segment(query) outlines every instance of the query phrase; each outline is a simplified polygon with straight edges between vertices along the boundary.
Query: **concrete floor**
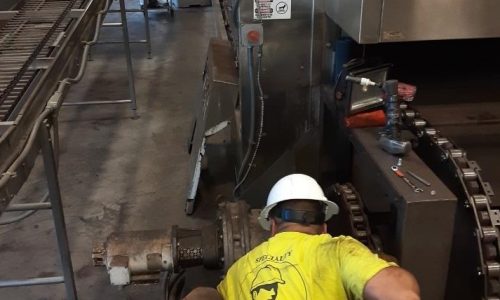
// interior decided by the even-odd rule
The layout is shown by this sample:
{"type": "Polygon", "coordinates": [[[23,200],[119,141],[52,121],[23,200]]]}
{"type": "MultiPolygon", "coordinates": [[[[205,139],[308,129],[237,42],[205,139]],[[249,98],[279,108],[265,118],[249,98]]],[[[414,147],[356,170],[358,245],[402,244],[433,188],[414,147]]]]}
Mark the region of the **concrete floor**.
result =
{"type": "MultiPolygon", "coordinates": [[[[153,42],[153,59],[147,59],[144,45],[132,45],[136,79],[139,119],[133,120],[127,106],[64,107],[60,115],[61,140],[60,177],[67,225],[79,299],[161,299],[160,285],[133,286],[120,290],[109,285],[105,269],[92,267],[91,254],[93,241],[103,240],[111,231],[122,230],[159,229],[175,224],[188,228],[197,228],[210,223],[215,216],[213,206],[209,202],[202,205],[193,217],[184,216],[185,193],[188,180],[186,144],[189,138],[193,104],[200,99],[202,74],[209,37],[214,35],[212,8],[192,8],[177,11],[173,20],[164,12],[152,12],[150,17],[153,42]]],[[[36,276],[53,276],[60,273],[53,226],[50,212],[42,211],[20,223],[0,227],[0,279],[28,278],[36,276]]],[[[82,82],[72,88],[66,101],[76,101],[127,98],[126,68],[121,45],[98,45],[93,52],[93,59],[82,82]]],[[[63,285],[0,289],[0,299],[65,299],[65,293],[63,285]]],[[[19,201],[37,201],[36,195],[43,194],[43,178],[36,170],[19,201]]],[[[202,284],[213,285],[218,281],[218,276],[200,269],[188,274],[188,287],[192,286],[193,277],[202,284]]],[[[143,36],[142,15],[132,14],[130,20],[131,37],[137,39],[143,36]]],[[[101,40],[120,38],[121,33],[118,28],[104,28],[101,40]]],[[[137,5],[137,1],[130,1],[131,6],[137,5]]]]}

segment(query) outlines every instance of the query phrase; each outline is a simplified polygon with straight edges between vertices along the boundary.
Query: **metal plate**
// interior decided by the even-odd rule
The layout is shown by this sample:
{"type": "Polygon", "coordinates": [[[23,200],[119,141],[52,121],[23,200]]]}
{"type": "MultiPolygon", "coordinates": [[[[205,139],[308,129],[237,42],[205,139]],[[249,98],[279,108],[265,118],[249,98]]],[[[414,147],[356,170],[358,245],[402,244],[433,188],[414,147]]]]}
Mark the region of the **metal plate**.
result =
{"type": "MultiPolygon", "coordinates": [[[[400,178],[394,174],[390,167],[396,163],[397,158],[385,152],[378,146],[376,129],[357,129],[352,131],[351,139],[354,146],[353,182],[364,201],[365,206],[370,213],[387,213],[394,214],[394,219],[388,239],[384,241],[384,248],[390,254],[398,258],[402,266],[411,271],[416,277],[420,284],[423,299],[443,299],[445,291],[449,257],[452,243],[456,203],[456,198],[451,192],[414,152],[410,152],[403,160],[402,170],[407,169],[413,171],[431,183],[431,188],[424,187],[424,192],[416,193],[400,178]]],[[[385,218],[386,222],[391,222],[391,218],[385,218]]]]}
{"type": "Polygon", "coordinates": [[[360,44],[402,41],[414,41],[433,40],[500,37],[500,20],[497,15],[500,10],[500,2],[488,0],[478,0],[474,1],[462,0],[442,0],[438,1],[416,0],[379,0],[375,1],[351,0],[334,0],[326,1],[328,15],[354,39],[360,44]]]}

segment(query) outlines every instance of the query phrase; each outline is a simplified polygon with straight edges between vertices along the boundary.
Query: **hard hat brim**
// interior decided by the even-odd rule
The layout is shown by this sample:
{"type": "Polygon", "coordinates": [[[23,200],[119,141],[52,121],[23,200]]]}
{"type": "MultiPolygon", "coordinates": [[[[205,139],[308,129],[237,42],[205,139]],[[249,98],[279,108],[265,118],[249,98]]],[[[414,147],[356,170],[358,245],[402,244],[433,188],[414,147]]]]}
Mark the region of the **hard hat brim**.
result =
{"type": "MultiPolygon", "coordinates": [[[[299,199],[289,199],[271,204],[265,207],[261,212],[258,218],[259,223],[263,229],[269,231],[271,228],[271,222],[269,218],[269,214],[272,209],[277,205],[282,202],[290,200],[301,200],[299,199]]],[[[332,216],[338,214],[339,208],[337,204],[325,198],[323,199],[307,199],[313,201],[319,201],[326,205],[325,216],[325,222],[329,220],[332,216]]]]}

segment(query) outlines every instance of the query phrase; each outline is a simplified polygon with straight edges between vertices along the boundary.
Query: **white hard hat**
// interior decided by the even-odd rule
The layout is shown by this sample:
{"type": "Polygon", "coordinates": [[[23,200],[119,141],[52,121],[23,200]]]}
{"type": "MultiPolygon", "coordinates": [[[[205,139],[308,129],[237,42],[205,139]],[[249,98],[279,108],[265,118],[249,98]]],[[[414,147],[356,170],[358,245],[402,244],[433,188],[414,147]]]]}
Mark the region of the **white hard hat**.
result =
{"type": "Polygon", "coordinates": [[[281,202],[294,199],[313,200],[319,201],[326,205],[325,214],[325,221],[329,220],[334,214],[338,214],[339,208],[335,203],[327,199],[318,183],[310,176],[302,174],[292,174],[284,177],[277,182],[272,188],[268,196],[266,207],[262,210],[258,219],[261,226],[266,230],[270,230],[271,223],[269,219],[269,213],[275,206],[281,202]]]}

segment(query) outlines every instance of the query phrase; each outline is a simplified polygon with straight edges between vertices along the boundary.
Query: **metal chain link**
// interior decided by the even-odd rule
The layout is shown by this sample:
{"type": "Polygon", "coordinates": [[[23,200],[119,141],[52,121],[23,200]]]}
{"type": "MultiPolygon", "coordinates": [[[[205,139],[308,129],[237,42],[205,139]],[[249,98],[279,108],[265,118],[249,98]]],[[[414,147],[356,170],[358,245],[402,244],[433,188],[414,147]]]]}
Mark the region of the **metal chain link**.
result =
{"type": "Polygon", "coordinates": [[[500,299],[500,241],[499,233],[500,225],[500,210],[492,209],[490,196],[492,196],[493,192],[490,185],[482,180],[480,173],[480,168],[476,162],[468,159],[465,151],[457,146],[437,130],[431,127],[428,121],[420,117],[420,114],[415,110],[403,105],[403,119],[405,124],[418,138],[419,143],[425,143],[435,150],[441,161],[450,163],[454,168],[454,175],[460,184],[465,197],[459,200],[463,200],[463,205],[469,210],[474,220],[475,230],[474,234],[476,239],[479,253],[479,257],[478,276],[484,276],[484,299],[491,300],[496,300],[500,299]]]}
{"type": "Polygon", "coordinates": [[[339,184],[338,183],[334,185],[334,189],[339,201],[341,201],[340,205],[346,209],[345,213],[347,214],[350,222],[351,236],[373,250],[377,248],[373,238],[369,222],[364,210],[363,204],[360,196],[351,183],[339,184]]]}

